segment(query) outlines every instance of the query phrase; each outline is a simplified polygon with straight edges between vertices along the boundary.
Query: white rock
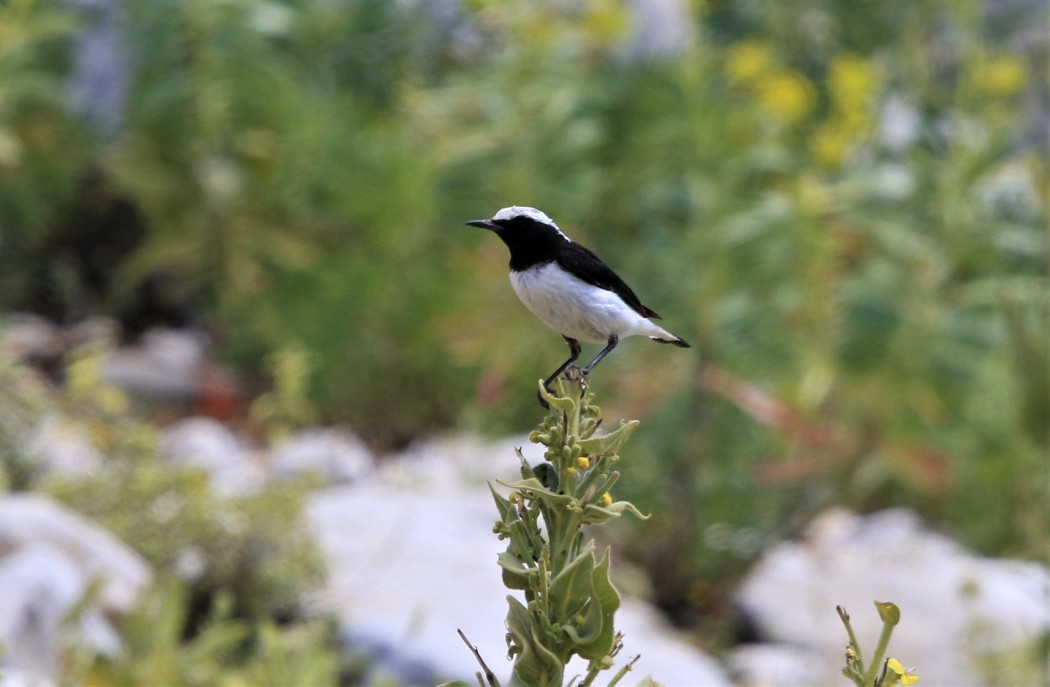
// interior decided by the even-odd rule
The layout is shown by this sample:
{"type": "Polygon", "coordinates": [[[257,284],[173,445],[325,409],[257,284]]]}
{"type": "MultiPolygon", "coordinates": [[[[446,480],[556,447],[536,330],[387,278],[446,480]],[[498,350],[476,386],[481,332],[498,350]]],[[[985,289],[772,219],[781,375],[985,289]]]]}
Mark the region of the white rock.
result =
{"type": "Polygon", "coordinates": [[[276,477],[285,477],[310,472],[321,475],[329,485],[352,482],[363,478],[374,469],[375,460],[367,446],[358,438],[348,433],[322,429],[306,431],[295,435],[276,446],[272,451],[271,468],[276,477]]]}
{"type": "Polygon", "coordinates": [[[919,137],[922,118],[920,111],[910,102],[900,95],[892,94],[885,99],[878,125],[878,138],[885,147],[894,152],[900,152],[912,145],[919,137]]]}
{"type": "Polygon", "coordinates": [[[739,687],[794,687],[813,683],[812,665],[820,663],[820,657],[812,651],[795,646],[774,644],[748,644],[735,647],[729,653],[726,662],[734,682],[739,687]]]}
{"type": "Polygon", "coordinates": [[[626,4],[631,20],[628,25],[632,28],[626,52],[637,59],[674,59],[686,54],[695,44],[694,24],[691,19],[689,3],[684,0],[630,0],[626,4]]]}
{"type": "Polygon", "coordinates": [[[0,497],[0,555],[8,554],[21,547],[34,543],[46,543],[65,554],[88,579],[99,578],[102,582],[98,602],[108,612],[123,614],[132,608],[141,589],[149,583],[151,576],[150,568],[144,559],[107,531],[90,522],[80,515],[67,509],[48,497],[32,494],[8,494],[0,497]]]}
{"type": "Polygon", "coordinates": [[[542,462],[543,448],[530,443],[525,434],[487,443],[471,436],[442,437],[415,444],[394,458],[381,461],[377,481],[407,490],[418,489],[432,490],[436,489],[471,490],[475,487],[482,487],[483,494],[486,482],[495,479],[509,480],[520,479],[519,464],[513,453],[519,446],[531,464],[542,462]]]}
{"type": "Polygon", "coordinates": [[[890,652],[908,667],[915,666],[925,684],[971,686],[980,680],[970,661],[984,654],[1006,651],[1032,641],[1050,629],[1050,609],[1046,603],[1050,574],[1045,567],[1032,563],[977,557],[943,535],[924,529],[915,514],[895,509],[862,517],[840,510],[831,510],[813,522],[803,541],[781,544],[766,554],[739,590],[738,601],[766,639],[811,649],[824,658],[822,664],[813,663],[815,682],[840,681],[846,635],[834,607],[844,605],[863,648],[873,651],[881,626],[873,601],[891,601],[901,609],[901,620],[893,635],[890,652]]]}
{"type": "Polygon", "coordinates": [[[202,469],[209,474],[211,485],[222,495],[234,495],[248,493],[258,488],[264,482],[264,470],[248,449],[229,428],[217,421],[207,417],[192,417],[177,422],[167,429],[162,440],[162,452],[173,462],[202,469]]]}
{"type": "Polygon", "coordinates": [[[39,675],[21,670],[8,668],[0,671],[0,687],[57,687],[58,682],[50,679],[46,679],[39,675]]]}
{"type": "Polygon", "coordinates": [[[200,391],[200,383],[206,351],[206,341],[199,332],[169,329],[155,329],[147,332],[136,346],[112,349],[107,355],[103,364],[101,376],[104,381],[140,397],[170,401],[188,401],[196,398],[200,391]]]}
{"type": "Polygon", "coordinates": [[[43,358],[56,357],[61,354],[62,344],[58,327],[45,318],[30,314],[18,313],[4,316],[0,330],[0,356],[13,359],[26,358],[43,358]]]}
{"type": "Polygon", "coordinates": [[[1030,217],[1037,217],[1041,211],[1043,202],[1035,170],[1022,158],[994,169],[984,175],[976,191],[978,199],[993,212],[1001,208],[1008,208],[1014,213],[1022,213],[1030,217]]]}
{"type": "MultiPolygon", "coordinates": [[[[88,589],[89,579],[85,572],[62,551],[47,543],[32,543],[21,547],[0,558],[0,645],[0,668],[19,671],[31,685],[33,677],[49,681],[59,675],[63,622],[72,609],[81,602],[88,589]]],[[[112,654],[120,649],[119,636],[96,606],[83,609],[77,624],[75,641],[100,653],[112,654]]]]}
{"type": "Polygon", "coordinates": [[[40,472],[51,472],[71,476],[90,474],[99,468],[104,460],[102,455],[92,444],[84,428],[63,415],[53,412],[46,415],[33,431],[28,443],[29,451],[34,460],[35,466],[40,472]]]}
{"type": "Polygon", "coordinates": [[[146,332],[141,339],[141,345],[150,356],[160,363],[172,369],[187,370],[194,370],[204,361],[208,345],[207,337],[200,331],[181,329],[155,328],[146,332]]]}
{"type": "Polygon", "coordinates": [[[93,316],[80,321],[62,330],[62,334],[66,347],[70,349],[82,347],[94,349],[109,350],[116,348],[119,339],[120,327],[116,321],[110,318],[99,316],[93,316]]]}
{"type": "MultiPolygon", "coordinates": [[[[445,440],[415,447],[408,456],[386,461],[380,474],[368,482],[317,493],[309,500],[308,513],[331,565],[328,587],[323,603],[338,614],[351,637],[396,656],[402,679],[427,680],[420,666],[429,666],[436,678],[471,679],[479,667],[455,631],[461,628],[504,682],[509,672],[504,639],[508,591],[503,587],[495,556],[507,546],[491,533],[497,514],[482,476],[516,479],[519,465],[512,448],[520,444],[531,463],[541,462],[542,450],[522,439],[488,445],[474,440],[445,440]]],[[[667,685],[729,685],[727,679],[711,658],[675,638],[651,608],[633,599],[625,599],[616,623],[626,636],[620,664],[639,653],[642,657],[632,674],[634,684],[647,674],[667,685]]],[[[573,673],[585,673],[582,661],[571,664],[573,673]]]]}

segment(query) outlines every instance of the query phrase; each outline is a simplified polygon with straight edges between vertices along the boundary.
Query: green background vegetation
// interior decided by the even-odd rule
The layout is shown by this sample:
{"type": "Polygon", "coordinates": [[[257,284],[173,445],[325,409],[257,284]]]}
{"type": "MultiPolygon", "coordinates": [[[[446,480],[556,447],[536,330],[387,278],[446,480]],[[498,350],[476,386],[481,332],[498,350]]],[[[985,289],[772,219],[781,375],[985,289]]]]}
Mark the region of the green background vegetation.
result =
{"type": "Polygon", "coordinates": [[[451,427],[516,433],[536,423],[535,382],[564,358],[564,344],[520,307],[506,281],[505,248],[490,236],[462,225],[512,203],[540,207],[614,266],[694,349],[682,352],[629,339],[592,380],[607,415],[642,419],[619,494],[655,516],[628,533],[630,555],[650,572],[655,600],[686,626],[726,617],[729,589],[767,543],[796,532],[812,514],[834,503],[863,511],[907,505],[983,554],[1045,559],[1050,399],[1047,255],[1046,58],[1045,9],[1020,3],[934,2],[693,2],[690,9],[694,46],[664,58],[631,50],[632,16],[619,2],[468,2],[442,15],[425,3],[199,0],[119,2],[130,84],[122,122],[109,133],[68,104],[72,40],[98,17],[47,1],[14,0],[0,8],[0,308],[40,311],[66,321],[101,312],[131,321],[144,292],[216,333],[221,358],[245,379],[261,377],[280,359],[300,360],[298,382],[320,421],[346,423],[381,451],[451,427]]]}

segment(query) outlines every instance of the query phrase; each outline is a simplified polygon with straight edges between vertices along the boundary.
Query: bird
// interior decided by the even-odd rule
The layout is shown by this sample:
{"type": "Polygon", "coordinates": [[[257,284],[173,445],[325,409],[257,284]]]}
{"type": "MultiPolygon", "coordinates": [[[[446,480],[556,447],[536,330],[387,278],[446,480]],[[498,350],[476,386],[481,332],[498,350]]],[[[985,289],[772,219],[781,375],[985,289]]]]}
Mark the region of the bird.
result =
{"type": "MultiPolygon", "coordinates": [[[[633,290],[593,252],[568,237],[549,216],[534,207],[511,206],[502,209],[489,219],[467,221],[467,225],[493,231],[506,245],[510,254],[510,279],[513,289],[526,308],[565,339],[571,356],[543,381],[543,386],[550,392],[552,383],[582,354],[581,341],[606,344],[593,360],[581,369],[584,378],[616,347],[621,339],[635,335],[644,335],[655,341],[689,349],[691,344],[652,321],[661,318],[655,311],[643,304],[633,290]]],[[[548,406],[540,394],[541,405],[548,406]]]]}

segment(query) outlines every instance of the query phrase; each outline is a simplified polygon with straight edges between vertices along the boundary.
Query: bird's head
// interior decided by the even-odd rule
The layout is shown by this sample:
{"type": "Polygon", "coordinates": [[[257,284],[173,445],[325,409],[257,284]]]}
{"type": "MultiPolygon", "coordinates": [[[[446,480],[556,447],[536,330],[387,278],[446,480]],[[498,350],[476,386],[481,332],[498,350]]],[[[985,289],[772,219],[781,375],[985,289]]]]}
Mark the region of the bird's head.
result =
{"type": "Polygon", "coordinates": [[[535,264],[549,262],[569,239],[547,215],[541,211],[530,207],[511,206],[501,210],[490,219],[469,221],[468,225],[487,229],[495,233],[507,246],[511,255],[510,266],[512,270],[524,269],[535,264]]]}
{"type": "Polygon", "coordinates": [[[508,246],[526,243],[544,243],[554,239],[565,241],[569,240],[561,231],[555,222],[543,212],[535,208],[519,206],[511,206],[500,210],[490,219],[468,221],[467,225],[488,229],[500,236],[508,246]]]}

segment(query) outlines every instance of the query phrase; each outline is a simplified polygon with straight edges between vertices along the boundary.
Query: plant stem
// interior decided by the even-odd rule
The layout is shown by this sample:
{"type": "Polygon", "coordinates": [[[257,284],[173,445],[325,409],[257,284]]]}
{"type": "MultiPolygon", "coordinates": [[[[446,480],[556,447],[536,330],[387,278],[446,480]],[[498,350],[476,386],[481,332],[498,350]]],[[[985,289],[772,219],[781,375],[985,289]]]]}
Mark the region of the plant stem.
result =
{"type": "Polygon", "coordinates": [[[847,632],[849,640],[849,645],[855,653],[855,660],[857,669],[860,674],[864,674],[864,667],[863,659],[860,647],[850,621],[850,617],[845,608],[841,606],[836,606],[836,610],[847,632]]]}
{"type": "Polygon", "coordinates": [[[875,685],[876,676],[884,659],[885,652],[888,646],[890,638],[893,632],[895,625],[889,622],[885,622],[876,647],[874,656],[868,670],[865,674],[864,685],[875,685]]]}
{"type": "Polygon", "coordinates": [[[613,687],[632,669],[634,664],[640,659],[640,655],[637,655],[621,668],[612,678],[607,687],[613,687]]]}
{"type": "Polygon", "coordinates": [[[457,632],[474,656],[484,671],[485,678],[490,687],[500,687],[500,684],[493,671],[487,665],[479,653],[478,648],[469,641],[465,634],[461,629],[457,629],[457,632]]]}

